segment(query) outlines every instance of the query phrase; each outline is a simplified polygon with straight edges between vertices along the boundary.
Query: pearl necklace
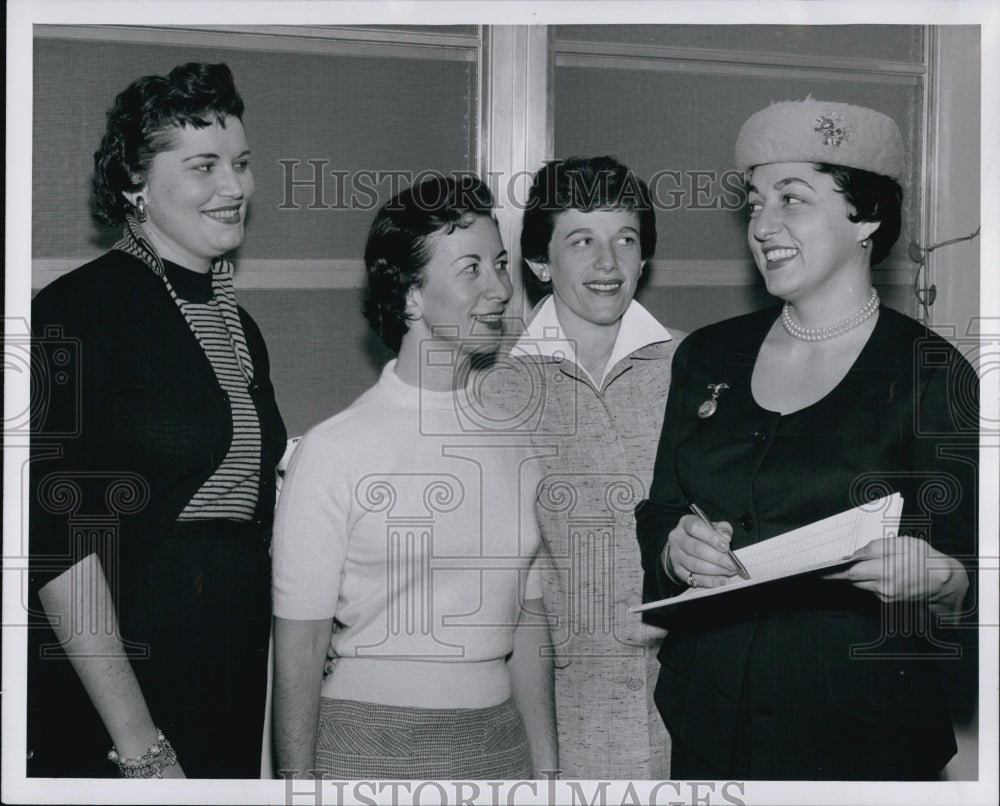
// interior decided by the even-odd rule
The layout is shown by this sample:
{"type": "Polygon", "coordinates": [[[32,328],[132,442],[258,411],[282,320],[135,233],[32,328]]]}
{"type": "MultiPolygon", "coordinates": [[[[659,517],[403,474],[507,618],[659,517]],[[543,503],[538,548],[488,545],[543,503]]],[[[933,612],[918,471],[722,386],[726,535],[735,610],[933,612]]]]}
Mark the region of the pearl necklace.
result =
{"type": "Polygon", "coordinates": [[[880,304],[880,299],[876,290],[873,286],[868,301],[861,309],[848,318],[839,323],[828,327],[816,329],[807,329],[794,322],[791,315],[788,301],[784,304],[781,315],[782,324],[787,333],[797,339],[810,342],[825,341],[842,335],[854,329],[876,313],[880,304]]]}

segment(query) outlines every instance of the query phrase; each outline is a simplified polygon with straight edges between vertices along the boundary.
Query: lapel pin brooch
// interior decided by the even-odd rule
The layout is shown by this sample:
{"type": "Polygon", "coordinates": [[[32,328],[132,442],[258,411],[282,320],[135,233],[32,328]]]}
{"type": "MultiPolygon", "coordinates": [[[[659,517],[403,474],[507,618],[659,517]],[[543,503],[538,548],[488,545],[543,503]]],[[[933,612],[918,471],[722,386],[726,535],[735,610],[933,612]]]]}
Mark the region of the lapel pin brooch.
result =
{"type": "Polygon", "coordinates": [[[707,388],[713,393],[711,399],[705,401],[699,406],[697,414],[700,418],[705,419],[713,415],[716,411],[718,407],[717,400],[721,391],[729,388],[727,383],[720,383],[718,384],[709,384],[707,388]]]}

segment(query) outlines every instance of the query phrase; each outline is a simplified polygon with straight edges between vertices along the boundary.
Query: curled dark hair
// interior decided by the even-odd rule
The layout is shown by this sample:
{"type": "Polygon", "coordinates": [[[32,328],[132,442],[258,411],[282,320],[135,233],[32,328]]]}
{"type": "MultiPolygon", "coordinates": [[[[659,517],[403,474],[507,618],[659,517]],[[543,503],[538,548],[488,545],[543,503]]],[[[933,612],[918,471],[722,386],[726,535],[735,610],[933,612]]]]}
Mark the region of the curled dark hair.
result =
{"type": "Polygon", "coordinates": [[[95,167],[93,181],[94,215],[103,224],[114,226],[123,222],[131,207],[122,194],[139,190],[145,182],[152,160],[156,154],[172,147],[175,129],[184,125],[202,129],[216,121],[223,125],[226,117],[232,115],[242,120],[244,104],[236,89],[232,73],[225,64],[209,64],[192,62],[175,67],[166,77],[153,75],[137,79],[117,96],[107,116],[106,129],[99,148],[94,155],[95,167]]]}
{"type": "Polygon", "coordinates": [[[872,243],[872,265],[881,262],[889,253],[900,234],[903,193],[901,186],[893,179],[865,170],[826,163],[814,163],[816,170],[831,176],[839,190],[856,212],[848,217],[851,222],[878,222],[880,227],[870,236],[872,243]]]}
{"type": "MultiPolygon", "coordinates": [[[[627,167],[610,155],[586,158],[574,157],[547,162],[535,175],[528,195],[520,239],[522,255],[526,260],[543,262],[548,260],[548,249],[557,216],[570,208],[587,212],[595,210],[633,210],[639,215],[639,235],[641,256],[644,261],[654,255],[657,239],[655,213],[646,183],[627,167]]],[[[534,297],[551,290],[551,282],[541,282],[532,272],[525,272],[525,284],[534,297]]]]}
{"type": "Polygon", "coordinates": [[[368,284],[364,305],[364,316],[385,345],[395,352],[399,351],[403,336],[408,331],[407,296],[412,287],[421,287],[424,281],[423,270],[431,258],[429,236],[441,232],[445,234],[470,226],[477,216],[492,217],[493,197],[489,189],[481,180],[468,173],[453,177],[436,176],[400,192],[379,210],[370,228],[364,254],[368,284]]]}

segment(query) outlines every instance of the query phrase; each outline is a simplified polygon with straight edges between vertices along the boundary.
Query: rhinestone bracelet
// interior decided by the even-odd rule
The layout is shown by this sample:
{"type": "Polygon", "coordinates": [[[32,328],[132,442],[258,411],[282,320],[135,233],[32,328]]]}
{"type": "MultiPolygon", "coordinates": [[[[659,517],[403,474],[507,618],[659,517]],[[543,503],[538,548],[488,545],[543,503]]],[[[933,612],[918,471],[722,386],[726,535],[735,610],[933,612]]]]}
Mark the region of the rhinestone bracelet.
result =
{"type": "Polygon", "coordinates": [[[117,765],[121,777],[128,778],[161,778],[164,769],[177,763],[177,757],[173,748],[162,732],[157,728],[158,739],[157,743],[153,745],[139,758],[122,759],[114,746],[108,753],[108,760],[117,765]]]}

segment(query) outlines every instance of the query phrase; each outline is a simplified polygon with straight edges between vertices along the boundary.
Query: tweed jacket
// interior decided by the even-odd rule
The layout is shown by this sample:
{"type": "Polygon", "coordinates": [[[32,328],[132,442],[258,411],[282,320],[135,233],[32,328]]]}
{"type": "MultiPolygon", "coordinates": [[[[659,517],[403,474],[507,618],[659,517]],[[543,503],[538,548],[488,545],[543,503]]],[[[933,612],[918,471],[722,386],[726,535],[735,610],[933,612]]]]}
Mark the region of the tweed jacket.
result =
{"type": "Polygon", "coordinates": [[[674,330],[670,339],[645,345],[613,364],[598,389],[588,374],[572,360],[531,350],[523,336],[513,357],[498,361],[489,389],[511,412],[510,424],[528,433],[541,460],[544,474],[536,503],[545,556],[542,579],[543,597],[551,625],[555,670],[556,713],[563,778],[647,779],[668,777],[669,738],[651,700],[657,665],[654,659],[664,631],[628,611],[641,602],[642,573],[635,532],[634,505],[647,494],[669,386],[671,359],[682,334],[674,330]]]}

